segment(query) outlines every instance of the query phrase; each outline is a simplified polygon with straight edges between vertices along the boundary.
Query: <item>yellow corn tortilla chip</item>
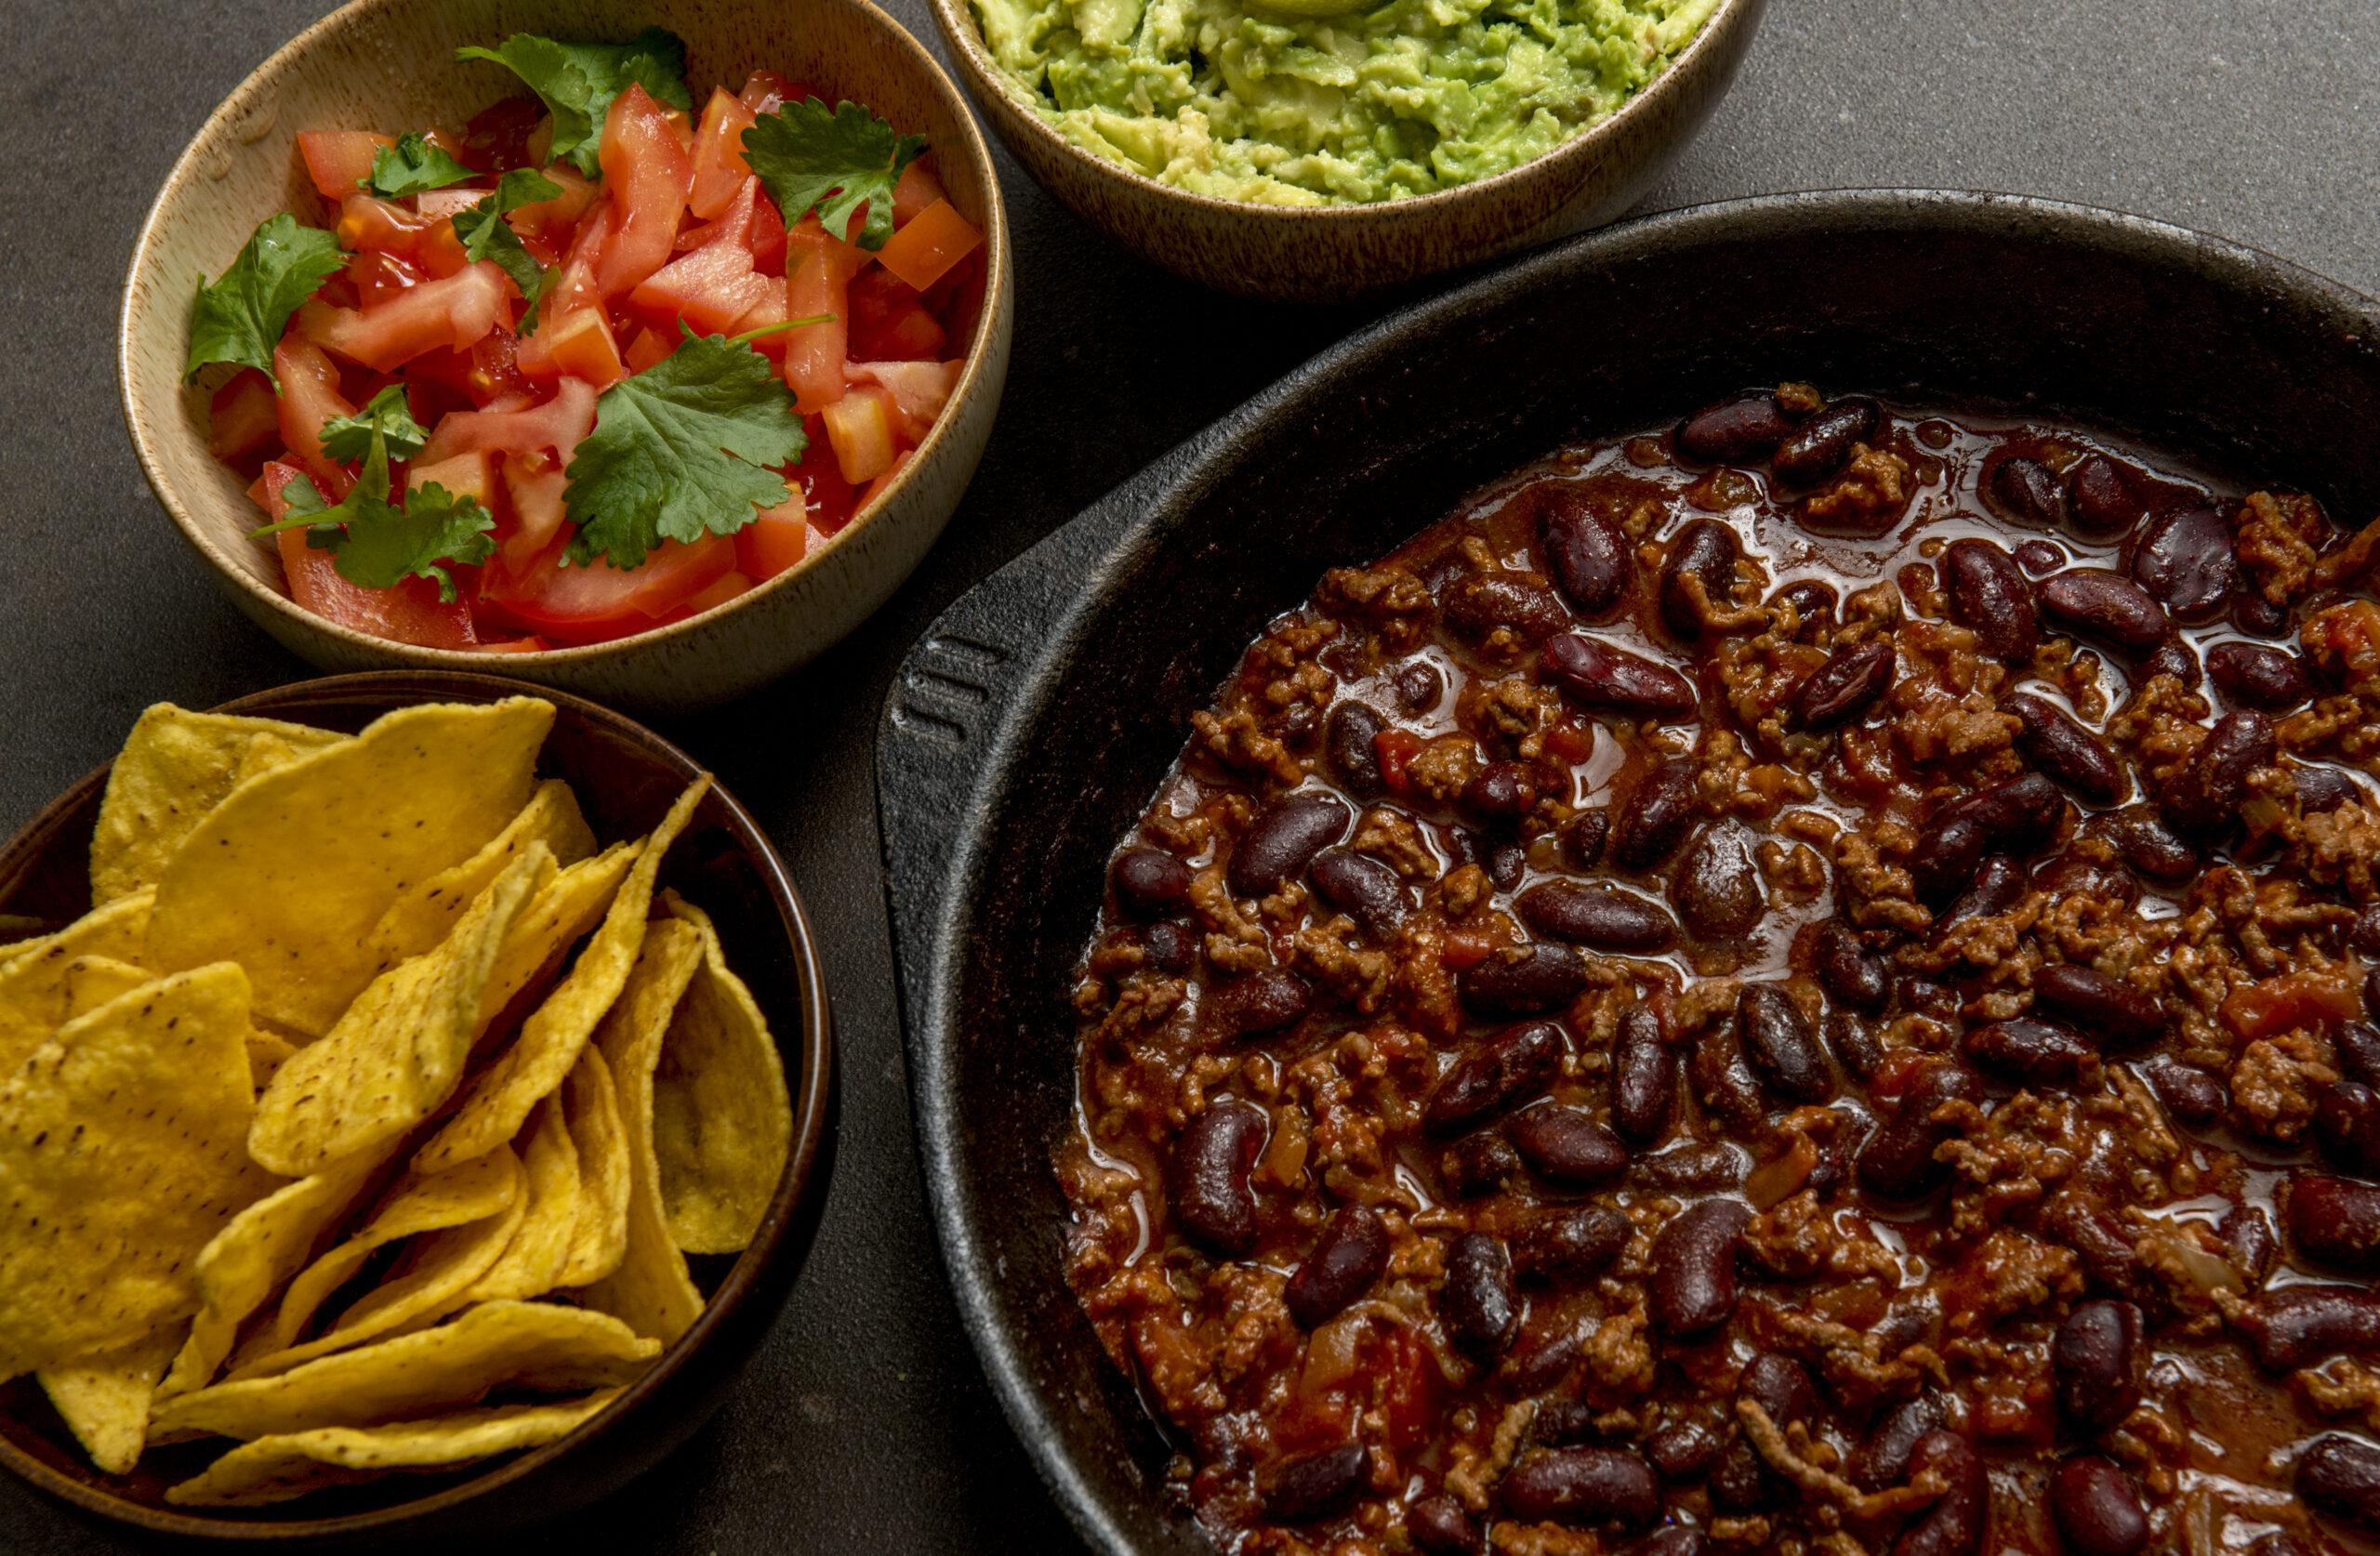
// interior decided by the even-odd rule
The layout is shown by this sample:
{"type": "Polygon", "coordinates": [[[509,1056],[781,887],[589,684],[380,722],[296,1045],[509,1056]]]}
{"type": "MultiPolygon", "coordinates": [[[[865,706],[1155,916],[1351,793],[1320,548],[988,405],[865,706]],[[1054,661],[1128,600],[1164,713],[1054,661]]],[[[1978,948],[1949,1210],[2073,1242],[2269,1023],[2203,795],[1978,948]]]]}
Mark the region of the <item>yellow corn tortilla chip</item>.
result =
{"type": "Polygon", "coordinates": [[[393,902],[410,886],[468,859],[518,814],[532,796],[536,756],[552,722],[553,705],[536,698],[514,698],[485,705],[428,705],[392,710],[351,741],[316,750],[239,785],[190,833],[160,875],[143,965],[169,971],[231,957],[250,969],[258,1012],[307,1035],[324,1035],[371,982],[377,963],[368,937],[393,902]]]}
{"type": "Polygon", "coordinates": [[[68,963],[63,970],[65,1020],[73,1020],[153,980],[149,972],[128,962],[103,955],[86,955],[68,963]]]}
{"type": "Polygon", "coordinates": [[[296,1047],[276,1035],[258,1028],[251,1028],[246,1039],[253,1085],[259,1093],[267,1088],[283,1064],[298,1051],[296,1047]]]}
{"type": "Polygon", "coordinates": [[[40,1370],[36,1377],[56,1409],[100,1470],[112,1474],[127,1473],[137,1462],[145,1445],[148,1420],[155,1390],[182,1338],[181,1325],[164,1327],[128,1347],[40,1370]]]}
{"type": "Polygon", "coordinates": [[[561,1094],[543,1101],[533,1114],[521,1156],[525,1179],[525,1213],[503,1255],[470,1286],[466,1295],[470,1301],[532,1298],[554,1289],[574,1250],[580,1210],[578,1156],[567,1125],[561,1094]]]}
{"type": "Polygon", "coordinates": [[[374,1428],[331,1428],[264,1437],[231,1450],[201,1475],[167,1489],[166,1500],[180,1506],[254,1507],[281,1502],[325,1487],[359,1483],[395,1471],[438,1472],[494,1456],[557,1442],[609,1404],[621,1391],[613,1389],[561,1404],[509,1405],[374,1428]]]}
{"type": "Polygon", "coordinates": [[[710,784],[707,774],[690,785],[646,840],[645,847],[615,895],[602,923],[566,977],[527,1020],[511,1048],[476,1079],[458,1112],[421,1153],[420,1164],[430,1171],[476,1155],[517,1136],[531,1108],[563,1081],[595,1027],[618,996],[640,951],[658,866],[710,784]]]}
{"type": "Polygon", "coordinates": [[[95,910],[63,930],[26,943],[17,955],[0,965],[0,1078],[12,1074],[69,1019],[67,981],[69,966],[84,956],[101,956],[127,962],[137,961],[145,941],[152,898],[143,891],[95,910]]]}
{"type": "Polygon", "coordinates": [[[385,1148],[336,1163],[311,1176],[286,1184],[242,1211],[201,1251],[194,1267],[201,1304],[191,1331],[158,1393],[162,1400],[206,1386],[231,1352],[241,1326],[284,1282],[299,1270],[320,1239],[345,1216],[390,1153],[385,1148]]]}
{"type": "Polygon", "coordinates": [[[501,832],[469,858],[406,890],[390,906],[372,931],[371,943],[376,956],[376,975],[433,946],[445,937],[463,912],[532,842],[543,842],[563,867],[576,863],[596,852],[595,840],[567,784],[557,779],[540,783],[528,804],[501,832]]]}
{"type": "Polygon", "coordinates": [[[631,1381],[662,1349],[606,1314],[542,1302],[490,1302],[469,1308],[446,1325],[319,1359],[275,1377],[221,1384],[165,1402],[152,1416],[152,1437],[208,1432],[247,1439],[327,1427],[377,1425],[411,1415],[471,1404],[500,1385],[550,1391],[612,1387],[631,1381]]]}
{"type": "Polygon", "coordinates": [[[565,867],[539,890],[515,920],[489,980],[477,1023],[477,1035],[485,1035],[519,994],[557,971],[567,949],[602,919],[643,847],[640,841],[616,845],[599,855],[565,867]]]}
{"type": "Polygon", "coordinates": [[[130,1344],[195,1312],[199,1299],[192,1266],[204,1246],[233,1215],[274,1186],[243,1149],[254,1100],[245,1048],[248,987],[240,967],[221,962],[150,983],[65,1025],[0,1086],[0,1378],[130,1344]]]}
{"type": "Polygon", "coordinates": [[[479,898],[437,949],[404,963],[373,982],[322,1040],[303,1048],[281,1067],[258,1102],[247,1147],[255,1161],[289,1177],[302,1176],[331,1161],[356,1154],[400,1137],[444,1103],[459,1081],[470,1048],[487,982],[507,931],[537,887],[554,873],[551,853],[535,841],[479,898]]]}
{"type": "Polygon", "coordinates": [[[156,884],[166,862],[192,831],[245,778],[287,764],[304,753],[349,742],[346,735],[275,720],[194,712],[160,703],[142,713],[112,767],[90,851],[92,901],[99,905],[156,884]]]}
{"type": "Polygon", "coordinates": [[[597,1046],[588,1045],[560,1094],[567,1117],[579,1169],[579,1209],[570,1258],[555,1281],[558,1286],[580,1286],[602,1279],[617,1270],[627,1246],[631,1172],[630,1154],[608,1065],[597,1046]]]}
{"type": "Polygon", "coordinates": [[[668,913],[693,925],[702,936],[703,961],[673,1016],[652,1078],[653,1141],[664,1215],[676,1246],[688,1253],[734,1253],[748,1246],[774,1194],[789,1152],[793,1117],[778,1048],[747,984],[729,969],[712,921],[702,911],[668,891],[663,900],[668,913]]]}
{"type": "Polygon", "coordinates": [[[652,1131],[652,1088],[654,1067],[673,1013],[702,961],[700,932],[681,919],[665,918],[648,926],[643,949],[621,998],[605,1019],[595,1043],[614,1075],[631,1167],[627,1244],[619,1266],[611,1275],[586,1287],[581,1298],[588,1307],[617,1316],[637,1332],[670,1343],[685,1331],[701,1311],[702,1299],[669,1233],[655,1176],[652,1131]]]}

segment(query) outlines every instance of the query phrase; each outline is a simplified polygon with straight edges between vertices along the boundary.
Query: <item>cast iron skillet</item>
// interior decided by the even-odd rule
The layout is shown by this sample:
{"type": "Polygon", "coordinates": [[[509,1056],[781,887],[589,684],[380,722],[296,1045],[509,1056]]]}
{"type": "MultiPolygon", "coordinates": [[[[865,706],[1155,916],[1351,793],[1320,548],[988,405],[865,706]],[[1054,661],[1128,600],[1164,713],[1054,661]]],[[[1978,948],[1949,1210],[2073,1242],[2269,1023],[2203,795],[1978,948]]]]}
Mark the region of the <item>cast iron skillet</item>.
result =
{"type": "Polygon", "coordinates": [[[1442,516],[1457,496],[1579,434],[1618,432],[1687,413],[1732,389],[1796,378],[1826,389],[2037,409],[2131,435],[2239,479],[2296,485],[2356,525],[2380,511],[2380,304],[2255,251],[2138,218],[2017,197],[1913,191],[1858,191],[1759,198],[1660,215],[1566,243],[1385,321],[1324,354],[1156,464],[959,600],[911,653],[892,691],[879,737],[879,782],[918,1134],[943,1250],[962,1314],[1014,1426],[1087,1540],[1103,1552],[1206,1552],[1211,1549],[1162,1483],[1169,1446],[1102,1351],[1063,1278],[1064,1201],[1048,1162],[1074,1102],[1076,1019],[1066,1000],[1070,970],[1096,919],[1107,854],[1181,748],[1188,726],[1265,620],[1302,600],[1326,568],[1369,559],[1442,516]]]}

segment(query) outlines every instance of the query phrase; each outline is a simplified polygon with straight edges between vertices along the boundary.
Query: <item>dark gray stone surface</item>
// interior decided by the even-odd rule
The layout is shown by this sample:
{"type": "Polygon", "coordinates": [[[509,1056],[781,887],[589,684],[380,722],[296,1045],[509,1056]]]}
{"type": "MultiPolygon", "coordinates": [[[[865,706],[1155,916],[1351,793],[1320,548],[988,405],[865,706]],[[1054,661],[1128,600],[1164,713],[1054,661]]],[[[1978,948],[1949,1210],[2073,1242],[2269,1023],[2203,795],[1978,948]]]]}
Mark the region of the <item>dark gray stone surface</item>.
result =
{"type": "MultiPolygon", "coordinates": [[[[939,549],[879,616],[813,666],[734,709],[661,726],[712,766],[774,832],[820,923],[841,1035],[841,1136],[825,1225],[776,1335],[720,1418],[663,1467],[556,1536],[590,1550],[1035,1552],[1078,1549],[1006,1428],[956,1322],[925,1220],[910,1132],[877,838],[871,745],[888,678],[916,633],[962,590],[1119,481],[1376,310],[1282,310],[1211,297],[1127,260],[1002,165],[1021,272],[1017,349],[1005,404],[982,471],[939,549]]],[[[1764,191],[1914,184],[2016,191],[2132,209],[2261,246],[2368,291],[2380,291],[2380,14],[2362,0],[2268,4],[2052,0],[1914,5],[1778,0],[1737,90],[1647,208],[1764,191]]],[[[317,0],[252,0],[236,7],[103,0],[77,7],[5,7],[14,60],[0,86],[0,486],[10,548],[0,622],[0,829],[12,828],[111,752],[139,708],[160,698],[200,706],[311,673],[237,615],[152,502],[133,459],[114,398],[112,336],[122,273],[146,205],[188,136],[247,71],[322,10],[317,0]]],[[[28,1556],[130,1548],[10,1482],[0,1485],[0,1549],[28,1556]]],[[[892,0],[894,14],[924,32],[918,0],[892,0]]]]}

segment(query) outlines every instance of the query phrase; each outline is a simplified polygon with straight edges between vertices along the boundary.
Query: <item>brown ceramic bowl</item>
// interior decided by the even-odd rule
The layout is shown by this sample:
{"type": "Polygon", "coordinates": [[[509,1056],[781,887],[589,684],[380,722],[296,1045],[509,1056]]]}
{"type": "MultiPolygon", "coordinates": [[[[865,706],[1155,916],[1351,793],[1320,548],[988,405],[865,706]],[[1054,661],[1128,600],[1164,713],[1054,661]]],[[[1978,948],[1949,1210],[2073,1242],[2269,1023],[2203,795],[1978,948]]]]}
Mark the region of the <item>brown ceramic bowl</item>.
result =
{"type": "Polygon", "coordinates": [[[1220,291],[1292,303],[1344,300],[1497,257],[1612,220],[1638,201],[1694,136],[1730,86],[1757,27],[1766,0],[1723,0],[1668,69],[1608,118],[1554,150],[1502,175],[1427,195],[1362,205],[1289,207],[1224,200],[1173,188],[1076,146],[1034,110],[1027,95],[996,64],[967,0],[932,0],[937,23],[971,92],[1006,146],[1041,185],[1103,233],[1153,263],[1220,291]]]}
{"type": "MultiPolygon", "coordinates": [[[[696,1323],[608,1407],[561,1442],[477,1468],[426,1478],[398,1475],[362,1486],[313,1494],[273,1510],[218,1515],[184,1510],[165,1501],[165,1487],[202,1468],[221,1441],[153,1449],[129,1477],[96,1471],[30,1375],[0,1386],[0,1464],[71,1505],[139,1531],[210,1540],[258,1540],[345,1549],[416,1549],[441,1536],[479,1535],[557,1516],[613,1491],[659,1460],[709,1417],[774,1323],[813,1235],[830,1167],[834,1075],[831,1015],[817,945],[795,886],[761,828],[732,796],[714,785],[672,850],[659,879],[711,914],[730,958],[766,1014],[786,1064],[794,1122],[788,1162],[755,1237],[742,1254],[694,1261],[710,1298],[696,1323]]],[[[490,676],[384,671],[298,683],[236,700],[215,711],[265,716],[352,733],[389,709],[433,701],[485,703],[518,694],[543,695],[558,708],[538,771],[570,782],[599,840],[607,843],[647,832],[702,768],[682,751],[629,719],[575,697],[490,676]]],[[[64,921],[88,909],[87,851],[109,770],[100,768],[60,796],[0,850],[0,913],[64,921]]]]}
{"type": "Polygon", "coordinates": [[[921,45],[868,0],[757,0],[732,6],[698,0],[355,0],[283,46],[215,111],[176,165],[144,224],[130,269],[119,331],[120,390],[137,453],[161,503],[244,612],[291,651],[325,671],[402,666],[455,670],[489,669],[631,706],[675,711],[718,704],[754,689],[816,656],[876,609],[919,563],[957,508],[988,437],[1009,361],[1014,301],[1010,240],[989,152],[959,92],[921,45]],[[208,393],[228,369],[211,367],[195,387],[181,383],[192,293],[198,276],[219,276],[260,221],[283,209],[315,221],[322,204],[296,153],[296,133],[311,128],[404,129],[462,121],[522,86],[498,65],[452,62],[458,44],[492,45],[514,31],[572,38],[625,39],[654,24],[683,37],[697,105],[715,83],[740,85],[751,69],[767,67],[868,104],[902,130],[926,135],[950,202],[985,234],[986,302],[959,384],[934,429],[879,499],[791,570],[701,615],[620,641],[503,656],[399,645],[331,624],[300,610],[286,595],[276,550],[246,536],[262,521],[241,480],[206,453],[208,393]]]}

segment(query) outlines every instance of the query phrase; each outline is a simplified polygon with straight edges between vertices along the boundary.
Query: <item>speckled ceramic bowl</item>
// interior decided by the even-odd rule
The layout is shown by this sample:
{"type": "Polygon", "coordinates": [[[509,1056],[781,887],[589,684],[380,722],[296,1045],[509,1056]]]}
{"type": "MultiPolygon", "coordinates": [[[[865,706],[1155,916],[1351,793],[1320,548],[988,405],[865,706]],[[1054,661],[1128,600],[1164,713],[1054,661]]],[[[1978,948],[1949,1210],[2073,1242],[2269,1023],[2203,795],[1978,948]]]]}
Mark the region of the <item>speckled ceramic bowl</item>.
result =
{"type": "Polygon", "coordinates": [[[1074,145],[1031,107],[1031,99],[994,62],[968,0],[932,0],[936,20],[972,94],[1011,152],[1045,188],[1104,234],[1157,265],[1224,292],[1279,301],[1331,301],[1372,293],[1496,257],[1609,221],[1636,203],[1695,135],[1729,87],[1758,25],[1766,0],[1723,0],[1673,64],[1606,120],[1541,157],[1496,177],[1428,195],[1364,205],[1290,207],[1223,200],[1171,187],[1074,145]]]}
{"type": "Polygon", "coordinates": [[[290,650],[325,670],[394,667],[494,670],[640,708],[679,710],[718,704],[758,687],[813,657],[871,613],[915,567],[945,527],[981,457],[1005,379],[1014,309],[1010,241],[989,151],[959,91],[919,43],[866,0],[355,0],[283,46],[215,111],[175,166],[143,226],[130,270],[119,330],[120,388],[136,450],[160,501],[242,610],[290,650]],[[296,133],[308,128],[401,129],[461,122],[521,85],[496,64],[455,64],[454,49],[523,31],[575,39],[624,39],[655,24],[683,37],[696,100],[763,66],[866,103],[903,130],[926,135],[951,204],[985,233],[985,305],[958,387],[933,431],[878,500],[794,568],[702,615],[621,641],[501,656],[411,647],[369,637],[305,613],[286,595],[275,550],[246,536],[260,521],[241,481],[206,452],[208,392],[225,369],[210,369],[195,387],[181,383],[192,297],[198,277],[219,275],[262,219],[284,208],[316,220],[322,205],[296,154],[296,133]]]}

